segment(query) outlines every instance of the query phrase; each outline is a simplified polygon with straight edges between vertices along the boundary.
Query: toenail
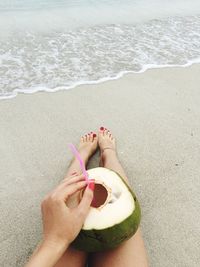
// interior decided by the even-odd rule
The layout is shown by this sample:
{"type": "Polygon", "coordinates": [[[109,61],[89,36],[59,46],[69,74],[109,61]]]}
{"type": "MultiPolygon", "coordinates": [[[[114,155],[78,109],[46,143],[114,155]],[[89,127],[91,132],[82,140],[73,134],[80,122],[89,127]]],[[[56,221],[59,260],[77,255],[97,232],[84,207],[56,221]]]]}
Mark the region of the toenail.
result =
{"type": "Polygon", "coordinates": [[[94,133],[93,136],[94,137],[98,136],[94,133]]]}
{"type": "Polygon", "coordinates": [[[103,132],[104,128],[105,127],[100,127],[100,131],[101,129],[103,132]]]}

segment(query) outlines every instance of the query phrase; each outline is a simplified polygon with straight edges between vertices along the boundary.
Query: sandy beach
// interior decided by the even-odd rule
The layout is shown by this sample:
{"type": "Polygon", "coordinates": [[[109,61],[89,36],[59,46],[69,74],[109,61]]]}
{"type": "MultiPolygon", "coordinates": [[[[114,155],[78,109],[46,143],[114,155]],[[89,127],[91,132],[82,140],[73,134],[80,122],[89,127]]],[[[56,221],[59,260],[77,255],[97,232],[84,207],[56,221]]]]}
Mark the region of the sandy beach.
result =
{"type": "MultiPolygon", "coordinates": [[[[68,143],[78,144],[79,137],[83,134],[97,130],[101,125],[111,129],[117,140],[118,154],[141,204],[143,217],[141,225],[151,267],[199,267],[200,257],[199,249],[200,245],[200,178],[200,64],[185,68],[166,68],[149,70],[141,74],[129,74],[118,80],[106,82],[96,85],[88,85],[80,86],[74,89],[52,93],[20,94],[16,98],[0,101],[0,218],[0,267],[21,267],[32,252],[41,237],[41,226],[40,203],[46,193],[50,190],[63,178],[72,155],[68,147],[68,143]]],[[[89,164],[88,168],[97,167],[99,160],[98,151],[89,164]]]]}

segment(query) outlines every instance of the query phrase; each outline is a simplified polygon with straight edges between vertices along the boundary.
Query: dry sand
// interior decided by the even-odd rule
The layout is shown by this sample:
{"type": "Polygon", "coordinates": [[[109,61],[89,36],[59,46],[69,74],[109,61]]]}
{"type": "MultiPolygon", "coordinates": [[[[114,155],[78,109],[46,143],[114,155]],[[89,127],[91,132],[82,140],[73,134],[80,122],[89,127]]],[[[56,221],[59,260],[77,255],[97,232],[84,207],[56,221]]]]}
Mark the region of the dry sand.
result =
{"type": "MultiPolygon", "coordinates": [[[[118,80],[107,82],[97,85],[89,85],[81,86],[71,90],[54,93],[38,93],[31,95],[22,94],[13,99],[0,101],[0,234],[0,267],[21,267],[33,250],[41,236],[41,226],[40,203],[45,194],[56,185],[65,174],[71,155],[68,145],[69,142],[77,143],[81,134],[97,129],[103,125],[112,130],[118,141],[118,153],[121,161],[125,168],[142,206],[142,230],[149,256],[151,267],[199,267],[200,261],[200,65],[184,68],[171,68],[150,70],[142,74],[129,74],[118,80]]],[[[98,152],[89,164],[90,168],[98,165],[98,152]]]]}

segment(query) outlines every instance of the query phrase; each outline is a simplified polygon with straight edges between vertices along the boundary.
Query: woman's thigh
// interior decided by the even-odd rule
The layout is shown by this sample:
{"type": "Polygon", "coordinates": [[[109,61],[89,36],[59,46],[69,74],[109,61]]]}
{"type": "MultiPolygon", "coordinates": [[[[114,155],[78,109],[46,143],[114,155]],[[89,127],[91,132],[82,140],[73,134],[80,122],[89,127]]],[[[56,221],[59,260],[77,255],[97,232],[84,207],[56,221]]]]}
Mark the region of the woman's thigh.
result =
{"type": "Polygon", "coordinates": [[[75,249],[70,246],[63,255],[54,267],[86,267],[87,257],[88,259],[88,254],[82,251],[75,250],[75,249]]]}
{"type": "Polygon", "coordinates": [[[127,241],[123,242],[120,246],[114,249],[108,251],[96,253],[93,253],[90,258],[90,263],[89,267],[125,267],[148,267],[147,258],[145,252],[143,240],[142,238],[140,229],[139,229],[134,236],[127,241]]]}

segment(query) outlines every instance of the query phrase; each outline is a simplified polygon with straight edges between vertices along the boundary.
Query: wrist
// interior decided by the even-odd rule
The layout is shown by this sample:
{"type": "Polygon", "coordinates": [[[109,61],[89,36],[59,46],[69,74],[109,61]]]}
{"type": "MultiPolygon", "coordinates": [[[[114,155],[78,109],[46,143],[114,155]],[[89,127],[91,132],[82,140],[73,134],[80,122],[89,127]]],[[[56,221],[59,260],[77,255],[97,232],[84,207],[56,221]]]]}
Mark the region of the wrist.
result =
{"type": "Polygon", "coordinates": [[[63,252],[68,248],[69,244],[67,241],[57,240],[45,238],[41,243],[41,248],[49,248],[51,251],[51,249],[58,253],[63,251],[63,252]]]}
{"type": "Polygon", "coordinates": [[[56,242],[55,242],[51,240],[43,240],[40,244],[39,246],[33,254],[26,266],[27,267],[34,267],[38,266],[43,267],[53,267],[61,257],[64,253],[68,246],[66,243],[56,242]]]}

